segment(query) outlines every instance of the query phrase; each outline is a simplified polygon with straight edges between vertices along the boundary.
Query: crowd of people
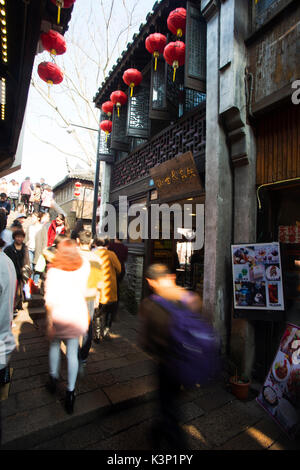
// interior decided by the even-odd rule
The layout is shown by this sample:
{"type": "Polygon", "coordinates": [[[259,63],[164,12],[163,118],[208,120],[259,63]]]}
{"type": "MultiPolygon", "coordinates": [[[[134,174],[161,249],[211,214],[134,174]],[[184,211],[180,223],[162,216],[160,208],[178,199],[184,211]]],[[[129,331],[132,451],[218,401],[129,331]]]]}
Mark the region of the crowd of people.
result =
{"type": "MultiPolygon", "coordinates": [[[[22,307],[24,301],[29,300],[33,294],[42,293],[45,297],[48,325],[48,336],[50,340],[48,390],[54,393],[56,382],[59,376],[60,350],[61,341],[66,342],[68,366],[68,383],[65,406],[68,413],[73,413],[75,396],[74,391],[78,371],[84,372],[94,333],[94,342],[98,343],[110,337],[110,330],[117,311],[119,296],[119,285],[124,275],[128,249],[120,240],[93,239],[91,231],[85,229],[82,220],[78,222],[71,233],[65,214],[59,212],[51,222],[49,212],[15,212],[15,218],[7,228],[8,212],[3,206],[0,210],[0,247],[2,256],[0,260],[5,260],[6,277],[11,275],[9,269],[14,266],[15,278],[10,280],[14,287],[14,297],[11,301],[13,318],[17,316],[22,307]],[[82,345],[79,349],[79,340],[83,336],[82,345]]],[[[7,360],[5,360],[5,367],[8,368],[7,360]]]]}
{"type": "MultiPolygon", "coordinates": [[[[0,344],[4,345],[0,351],[0,381],[9,374],[9,361],[16,344],[12,331],[14,318],[22,307],[22,302],[35,293],[43,294],[45,301],[49,347],[49,378],[45,387],[50,393],[55,394],[60,374],[61,341],[65,343],[68,369],[65,409],[68,414],[74,413],[75,390],[78,374],[84,377],[92,341],[96,345],[111,338],[111,329],[118,310],[121,283],[125,274],[128,249],[117,234],[114,240],[93,237],[89,228],[80,219],[71,231],[64,213],[58,213],[51,222],[49,211],[40,211],[36,205],[31,212],[29,193],[27,198],[22,198],[22,205],[28,205],[27,211],[15,212],[13,222],[7,227],[9,208],[0,207],[0,344]]],[[[143,331],[141,344],[158,358],[159,395],[162,420],[160,427],[172,440],[175,448],[185,448],[184,437],[180,429],[176,402],[181,386],[189,374],[187,383],[196,383],[200,368],[194,364],[190,355],[184,363],[183,359],[188,350],[175,349],[174,325],[181,323],[181,317],[188,320],[190,313],[200,313],[201,303],[197,295],[187,291],[176,284],[176,276],[163,265],[151,265],[146,274],[147,283],[154,295],[142,301],[139,312],[143,331]]],[[[183,324],[183,335],[187,332],[187,343],[192,336],[188,325],[183,324]]],[[[153,428],[153,440],[157,439],[162,432],[153,428]]],[[[197,347],[191,343],[190,351],[197,351],[197,347]]],[[[206,363],[211,366],[207,355],[206,363]]]]}
{"type": "Polygon", "coordinates": [[[44,212],[49,212],[53,196],[52,187],[45,183],[45,179],[41,177],[40,182],[34,183],[31,182],[30,177],[26,177],[24,181],[20,184],[14,179],[7,181],[5,177],[0,180],[0,207],[3,207],[7,211],[7,215],[9,215],[11,209],[13,211],[17,210],[19,204],[22,204],[26,215],[39,211],[44,212]]]}

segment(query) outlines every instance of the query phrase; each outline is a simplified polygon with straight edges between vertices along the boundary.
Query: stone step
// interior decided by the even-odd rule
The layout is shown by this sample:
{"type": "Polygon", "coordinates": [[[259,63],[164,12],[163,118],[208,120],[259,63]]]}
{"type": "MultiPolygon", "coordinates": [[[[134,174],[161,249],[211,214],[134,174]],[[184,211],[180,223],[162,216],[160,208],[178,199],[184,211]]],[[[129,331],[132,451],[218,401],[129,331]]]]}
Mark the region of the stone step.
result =
{"type": "Polygon", "coordinates": [[[128,409],[135,406],[140,403],[145,403],[154,399],[157,392],[157,384],[154,376],[146,376],[121,384],[123,389],[121,394],[117,386],[106,387],[78,395],[75,402],[74,413],[68,416],[63,407],[63,399],[61,398],[49,404],[6,418],[3,423],[2,450],[28,450],[33,448],[58,437],[63,434],[90,423],[104,416],[107,416],[123,409],[128,409]]]}

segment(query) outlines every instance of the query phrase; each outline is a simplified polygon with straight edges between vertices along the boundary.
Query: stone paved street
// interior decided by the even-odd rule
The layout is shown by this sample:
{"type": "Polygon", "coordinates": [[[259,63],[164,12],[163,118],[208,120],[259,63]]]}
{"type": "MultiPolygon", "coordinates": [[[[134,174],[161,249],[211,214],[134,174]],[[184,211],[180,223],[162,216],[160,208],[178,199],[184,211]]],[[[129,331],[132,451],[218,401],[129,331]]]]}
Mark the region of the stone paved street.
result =
{"type": "MultiPolygon", "coordinates": [[[[77,382],[77,397],[74,414],[70,416],[66,414],[62,406],[66,379],[66,362],[63,354],[60,383],[58,393],[53,397],[44,389],[48,374],[48,345],[44,333],[44,319],[29,315],[28,310],[23,310],[15,320],[14,332],[17,342],[17,347],[12,360],[13,375],[8,399],[2,402],[3,438],[3,449],[34,449],[73,450],[77,449],[110,450],[151,450],[149,435],[150,426],[158,416],[155,394],[157,389],[154,360],[142,351],[138,345],[138,318],[121,311],[114,328],[114,338],[92,347],[85,377],[77,382]]],[[[245,402],[238,401],[230,392],[222,382],[183,393],[178,405],[181,409],[183,417],[182,425],[186,433],[191,450],[250,450],[269,449],[287,450],[299,448],[299,442],[290,441],[259,405],[255,402],[255,394],[252,390],[249,399],[245,402]]]]}

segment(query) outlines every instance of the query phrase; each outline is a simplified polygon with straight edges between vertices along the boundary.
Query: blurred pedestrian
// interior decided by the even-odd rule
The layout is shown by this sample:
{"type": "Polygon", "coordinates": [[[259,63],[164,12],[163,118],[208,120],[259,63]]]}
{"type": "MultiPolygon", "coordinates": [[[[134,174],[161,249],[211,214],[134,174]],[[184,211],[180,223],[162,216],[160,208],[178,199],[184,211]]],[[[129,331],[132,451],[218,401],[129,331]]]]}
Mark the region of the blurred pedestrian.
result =
{"type": "Polygon", "coordinates": [[[15,267],[17,279],[17,287],[15,305],[15,310],[22,309],[23,293],[23,289],[24,285],[31,273],[29,275],[30,269],[30,265],[29,254],[28,249],[24,242],[25,236],[25,232],[21,229],[16,229],[13,233],[13,244],[9,245],[4,249],[4,253],[11,259],[15,267]]]}
{"type": "Polygon", "coordinates": [[[30,177],[26,177],[24,181],[21,184],[20,192],[21,196],[21,202],[22,202],[24,206],[24,210],[27,215],[29,208],[29,203],[31,194],[33,189],[33,185],[31,184],[30,177]]]}
{"type": "Polygon", "coordinates": [[[0,196],[0,208],[5,209],[6,219],[10,213],[11,209],[11,205],[9,201],[8,200],[6,193],[1,193],[0,196]]]}
{"type": "Polygon", "coordinates": [[[202,303],[199,296],[176,285],[176,277],[166,266],[159,264],[154,264],[147,269],[146,276],[147,281],[154,294],[141,302],[139,313],[142,321],[143,329],[143,347],[156,356],[158,360],[157,374],[159,385],[159,397],[161,413],[161,420],[159,424],[154,426],[152,432],[154,447],[161,446],[160,436],[164,436],[174,449],[186,449],[187,447],[184,434],[179,424],[181,418],[178,412],[177,401],[180,395],[181,385],[195,386],[200,381],[208,378],[209,374],[213,374],[217,365],[217,352],[218,345],[212,329],[207,323],[201,320],[200,314],[202,303]]]}
{"type": "Polygon", "coordinates": [[[92,232],[87,230],[80,232],[77,239],[77,243],[79,244],[80,251],[80,255],[90,263],[90,273],[87,286],[86,299],[90,320],[89,329],[87,335],[83,338],[82,345],[80,352],[80,371],[82,375],[85,369],[90,348],[91,347],[93,334],[92,329],[92,324],[94,315],[95,307],[98,307],[99,301],[100,288],[99,284],[101,281],[101,263],[99,257],[93,252],[91,252],[92,236],[92,232]]]}
{"type": "MultiPolygon", "coordinates": [[[[16,346],[15,340],[12,331],[12,326],[16,285],[16,272],[12,261],[2,250],[4,243],[0,237],[0,388],[10,381],[10,369],[9,364],[11,355],[16,346]]],[[[0,402],[0,447],[1,445],[2,430],[1,419],[1,400],[0,402]]]]}
{"type": "Polygon", "coordinates": [[[45,185],[41,195],[41,211],[44,212],[49,212],[52,202],[53,197],[53,193],[51,188],[49,185],[45,185]]]}
{"type": "Polygon", "coordinates": [[[8,186],[7,182],[5,178],[2,178],[0,181],[0,193],[4,193],[7,194],[8,190],[8,186]]]}
{"type": "Polygon", "coordinates": [[[52,221],[49,227],[48,232],[47,246],[51,246],[53,243],[57,235],[62,234],[67,234],[68,228],[68,226],[64,214],[58,214],[56,218],[52,221]]]}
{"type": "Polygon", "coordinates": [[[119,237],[119,233],[117,233],[115,239],[112,241],[110,241],[108,249],[116,254],[121,265],[121,272],[117,277],[117,289],[118,301],[119,303],[120,291],[120,285],[125,275],[126,270],[125,268],[125,264],[128,258],[128,250],[127,246],[123,244],[119,237]]]}
{"type": "MultiPolygon", "coordinates": [[[[47,247],[48,235],[48,231],[50,224],[50,217],[49,213],[39,213],[42,214],[40,221],[41,225],[35,236],[35,251],[33,263],[36,267],[39,265],[40,258],[43,257],[43,252],[46,247],[47,247]]],[[[42,271],[37,271],[39,272],[43,272],[44,270],[42,271]]]]}
{"type": "Polygon", "coordinates": [[[59,377],[60,361],[60,345],[62,340],[66,344],[67,350],[68,374],[68,381],[65,402],[65,408],[67,413],[71,414],[74,408],[75,394],[75,388],[78,371],[78,358],[79,340],[82,335],[85,335],[88,329],[89,317],[85,298],[86,290],[90,269],[89,263],[81,257],[75,242],[73,240],[65,239],[60,242],[57,247],[56,253],[47,273],[45,288],[45,299],[48,321],[48,331],[50,342],[49,358],[50,374],[49,381],[46,388],[53,394],[56,390],[56,385],[59,377]]]}
{"type": "Polygon", "coordinates": [[[109,241],[105,239],[101,239],[97,238],[97,248],[94,252],[100,259],[101,265],[101,269],[100,298],[99,307],[95,312],[95,342],[99,343],[101,339],[110,337],[110,332],[113,320],[116,313],[118,297],[117,294],[117,277],[121,272],[121,266],[116,254],[108,250],[109,241]]]}
{"type": "Polygon", "coordinates": [[[16,211],[18,203],[19,197],[19,185],[17,181],[13,179],[9,182],[8,187],[8,197],[11,205],[11,209],[12,211],[16,211]]]}
{"type": "Polygon", "coordinates": [[[41,188],[40,183],[36,183],[34,186],[34,187],[31,198],[32,206],[33,206],[32,209],[33,212],[38,212],[40,211],[41,199],[41,188]]]}
{"type": "Polygon", "coordinates": [[[35,273],[35,265],[34,261],[35,255],[35,249],[36,237],[37,233],[41,230],[42,226],[41,221],[42,213],[38,212],[34,212],[31,216],[30,224],[27,226],[26,233],[25,242],[29,250],[29,254],[30,264],[32,272],[32,279],[37,286],[39,279],[39,274],[35,273]]]}
{"type": "Polygon", "coordinates": [[[79,219],[76,223],[74,228],[71,232],[71,236],[70,238],[74,240],[77,240],[78,237],[80,232],[84,230],[84,224],[83,219],[79,219]]]}

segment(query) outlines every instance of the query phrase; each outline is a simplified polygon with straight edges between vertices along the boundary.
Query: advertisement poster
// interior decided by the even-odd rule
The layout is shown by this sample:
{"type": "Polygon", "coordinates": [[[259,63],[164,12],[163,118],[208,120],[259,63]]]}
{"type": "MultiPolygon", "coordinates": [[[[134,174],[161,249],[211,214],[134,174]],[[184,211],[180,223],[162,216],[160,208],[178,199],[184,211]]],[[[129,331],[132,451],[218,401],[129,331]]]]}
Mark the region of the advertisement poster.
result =
{"type": "Polygon", "coordinates": [[[300,328],[292,324],[288,324],[285,332],[281,340],[279,348],[263,387],[259,395],[256,400],[272,417],[292,439],[299,430],[300,418],[300,328]]]}
{"type": "Polygon", "coordinates": [[[284,310],[284,303],[282,281],[282,275],[279,242],[275,242],[266,244],[232,245],[233,290],[234,294],[234,309],[240,309],[282,310],[284,310]]]}

